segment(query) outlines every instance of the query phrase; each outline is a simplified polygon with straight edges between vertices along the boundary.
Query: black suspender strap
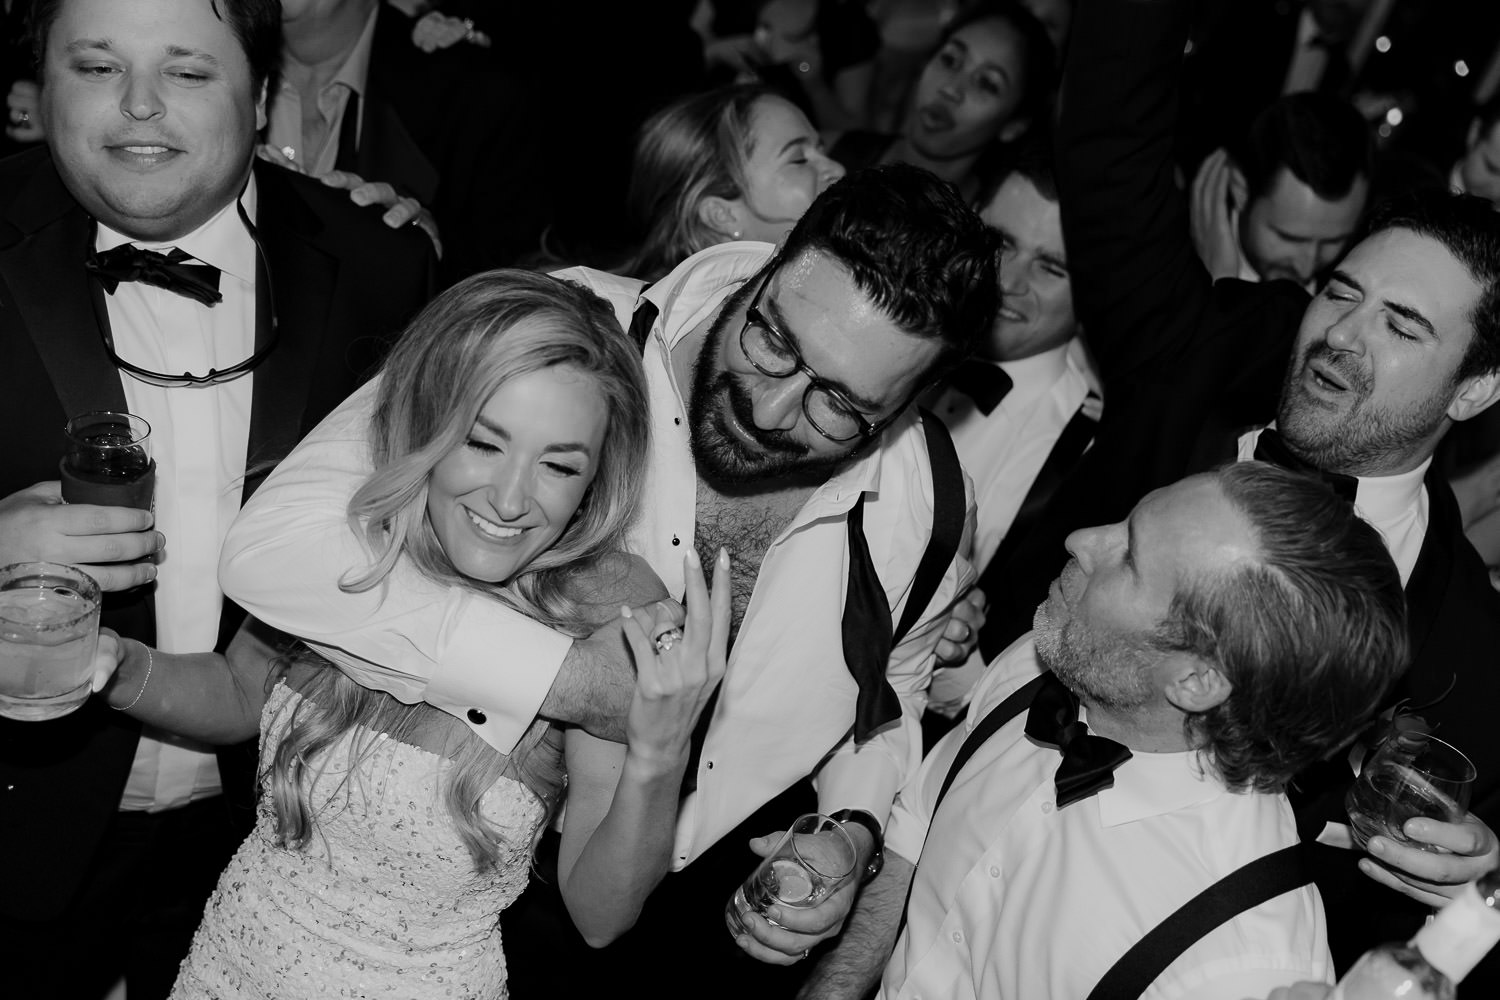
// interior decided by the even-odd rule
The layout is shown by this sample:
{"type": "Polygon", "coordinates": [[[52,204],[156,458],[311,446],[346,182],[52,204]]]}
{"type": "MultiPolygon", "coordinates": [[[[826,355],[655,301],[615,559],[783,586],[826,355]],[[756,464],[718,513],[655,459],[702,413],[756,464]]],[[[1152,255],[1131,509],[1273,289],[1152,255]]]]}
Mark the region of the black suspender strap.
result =
{"type": "Polygon", "coordinates": [[[1047,676],[1045,672],[1014,692],[987,714],[965,739],[949,768],[934,804],[931,815],[935,818],[938,807],[962,768],[984,742],[1007,723],[1029,708],[1047,676]]]}
{"type": "Polygon", "coordinates": [[[966,507],[962,467],[945,424],[923,408],[919,413],[925,435],[933,488],[933,524],[927,547],[914,575],[911,589],[900,621],[893,632],[892,645],[899,644],[927,608],[958,551],[965,523],[966,507]]]}
{"type": "Polygon", "coordinates": [[[1304,847],[1299,843],[1274,852],[1245,865],[1208,887],[1155,927],[1120,958],[1091,991],[1087,1000],[1137,1000],[1172,962],[1211,931],[1239,915],[1281,895],[1312,883],[1310,871],[1304,860],[1304,847]]]}

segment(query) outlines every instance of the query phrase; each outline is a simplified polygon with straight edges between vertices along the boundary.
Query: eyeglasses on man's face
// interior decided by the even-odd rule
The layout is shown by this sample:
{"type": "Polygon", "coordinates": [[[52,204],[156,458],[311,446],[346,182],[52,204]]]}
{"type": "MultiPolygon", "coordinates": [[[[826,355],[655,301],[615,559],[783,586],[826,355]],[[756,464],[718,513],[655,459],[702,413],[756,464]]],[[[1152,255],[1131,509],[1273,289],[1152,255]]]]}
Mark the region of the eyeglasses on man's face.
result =
{"type": "Polygon", "coordinates": [[[760,302],[776,270],[771,267],[767,272],[748,308],[739,336],[740,347],[746,358],[757,371],[771,378],[787,378],[799,373],[807,375],[809,384],[802,397],[802,409],[808,421],[823,437],[838,443],[875,436],[888,424],[894,415],[872,424],[865,417],[859,406],[842,390],[822,377],[806,364],[791,338],[776,327],[760,309],[760,302]]]}

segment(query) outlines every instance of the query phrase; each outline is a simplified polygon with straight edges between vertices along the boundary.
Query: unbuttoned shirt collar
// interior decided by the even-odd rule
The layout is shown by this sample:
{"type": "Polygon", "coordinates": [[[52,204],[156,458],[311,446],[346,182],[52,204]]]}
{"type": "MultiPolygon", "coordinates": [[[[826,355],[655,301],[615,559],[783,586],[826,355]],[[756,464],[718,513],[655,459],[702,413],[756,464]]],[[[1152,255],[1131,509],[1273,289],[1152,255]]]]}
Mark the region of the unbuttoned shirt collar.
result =
{"type": "MultiPolygon", "coordinates": [[[[1203,753],[1195,750],[1167,753],[1148,753],[1132,749],[1132,756],[1114,772],[1114,785],[1097,793],[1100,821],[1102,827],[1111,827],[1173,813],[1214,799],[1228,791],[1211,767],[1203,753]]],[[[1079,720],[1087,723],[1087,708],[1080,705],[1079,720]]]]}

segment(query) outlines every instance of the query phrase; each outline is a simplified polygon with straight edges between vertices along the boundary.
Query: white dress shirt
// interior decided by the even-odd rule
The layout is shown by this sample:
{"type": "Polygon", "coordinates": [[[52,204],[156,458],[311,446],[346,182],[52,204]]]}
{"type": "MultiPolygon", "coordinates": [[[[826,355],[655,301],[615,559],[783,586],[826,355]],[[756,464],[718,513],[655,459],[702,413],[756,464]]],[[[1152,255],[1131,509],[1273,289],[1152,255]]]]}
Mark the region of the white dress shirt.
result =
{"type": "MultiPolygon", "coordinates": [[[[151,424],[150,451],[156,463],[155,526],[167,539],[159,564],[155,596],[156,648],[171,653],[199,652],[215,648],[223,597],[216,580],[219,547],[239,509],[248,447],[253,374],[217,385],[163,388],[120,372],[128,409],[151,424]]],[[[123,282],[105,297],[115,350],[124,361],[168,375],[228,368],[254,352],[256,251],[232,201],[195,232],[166,245],[133,241],[100,223],[94,246],[103,251],[128,242],[163,253],[175,247],[221,270],[219,288],[224,300],[211,308],[183,295],[140,282],[123,282]]],[[[153,811],[187,804],[220,791],[217,763],[210,749],[147,727],[140,742],[120,807],[153,811]]],[[[243,197],[247,214],[254,218],[256,198],[253,177],[243,197]]]]}
{"type": "MultiPolygon", "coordinates": [[[[899,796],[886,834],[886,849],[908,860],[922,858],[908,905],[908,922],[882,979],[881,1000],[1034,1000],[1081,1000],[1128,949],[1184,903],[1245,864],[1298,841],[1290,805],[1282,795],[1229,792],[1194,752],[1136,754],[1116,770],[1114,787],[1058,809],[1053,781],[1061,755],[1024,737],[1025,711],[992,735],[967,763],[932,820],[933,803],[961,744],[986,713],[1038,674],[1034,648],[1027,634],[998,658],[977,688],[966,723],[945,736],[899,796]]],[[[1332,982],[1322,906],[1314,886],[1274,898],[1212,930],[1175,960],[1143,995],[1146,1000],[1243,1000],[1301,980],[1332,982]]]]}
{"type": "MultiPolygon", "coordinates": [[[[848,739],[858,690],[843,661],[840,625],[847,574],[847,510],[865,493],[865,535],[894,616],[899,616],[931,528],[932,490],[923,432],[913,413],[888,428],[882,444],[820,487],[766,552],[732,655],[701,758],[696,792],[683,801],[673,865],[681,868],[775,794],[816,770],[821,809],[865,808],[883,821],[896,790],[920,760],[919,720],[939,636],[938,615],[974,578],[966,559],[955,559],[920,623],[893,652],[888,678],[903,700],[903,722],[856,748],[848,739]]],[[[263,621],[315,642],[358,681],[412,701],[420,697],[467,720],[480,736],[503,750],[520,736],[554,677],[568,641],[500,605],[430,584],[406,564],[381,592],[347,596],[336,589],[340,574],[367,561],[343,519],[348,497],[369,470],[368,447],[362,442],[373,391],[368,386],[336,411],[282,463],[257,493],[226,541],[220,575],[228,593],[263,621]]],[[[676,596],[683,593],[682,556],[693,547],[697,480],[688,442],[685,403],[672,375],[669,350],[762,265],[773,249],[768,244],[738,243],[714,247],[689,259],[647,293],[660,311],[644,356],[651,405],[652,444],[645,510],[631,541],[676,596]]],[[[639,297],[640,281],[576,268],[559,276],[588,285],[610,300],[626,329],[639,297]]]]}
{"type": "Polygon", "coordinates": [[[1012,388],[989,415],[980,412],[968,396],[951,387],[941,390],[931,409],[950,430],[960,461],[974,482],[977,511],[973,564],[982,573],[1005,536],[1039,472],[1069,421],[1074,417],[1090,388],[1082,356],[1070,350],[1071,340],[1052,349],[1021,360],[994,363],[1012,379],[1012,388]]]}
{"type": "MultiPolygon", "coordinates": [[[[1430,457],[1415,469],[1398,475],[1381,477],[1359,477],[1354,506],[1357,514],[1378,530],[1398,569],[1401,582],[1405,586],[1417,561],[1425,536],[1429,515],[1429,499],[1423,480],[1432,461],[1430,457]]],[[[1244,433],[1238,440],[1238,461],[1253,460],[1260,429],[1244,433]]]]}
{"type": "MultiPolygon", "coordinates": [[[[326,130],[321,147],[315,150],[308,150],[302,128],[303,117],[302,96],[294,86],[286,81],[284,73],[268,108],[267,142],[297,164],[309,175],[320,177],[335,169],[344,114],[351,96],[362,96],[365,90],[379,5],[374,4],[360,35],[332,79],[321,87],[316,96],[316,110],[326,130]]],[[[357,120],[355,124],[357,144],[363,124],[357,120]]]]}

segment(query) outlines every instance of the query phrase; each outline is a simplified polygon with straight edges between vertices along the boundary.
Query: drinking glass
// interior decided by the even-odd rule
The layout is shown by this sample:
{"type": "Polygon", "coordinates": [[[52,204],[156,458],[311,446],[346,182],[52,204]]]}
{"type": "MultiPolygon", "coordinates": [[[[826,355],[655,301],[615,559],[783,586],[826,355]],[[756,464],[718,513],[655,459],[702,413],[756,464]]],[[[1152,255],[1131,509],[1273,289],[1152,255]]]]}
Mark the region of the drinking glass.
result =
{"type": "Polygon", "coordinates": [[[0,568],[0,715],[22,721],[41,721],[62,716],[78,708],[90,695],[93,657],[97,646],[100,602],[99,586],[90,576],[74,567],[45,562],[16,563],[0,568]]]}
{"type": "Polygon", "coordinates": [[[154,491],[155,465],[150,453],[150,425],[143,418],[127,413],[96,411],[74,416],[65,427],[65,450],[60,465],[63,498],[66,502],[151,509],[154,491]]]}
{"type": "Polygon", "coordinates": [[[1345,799],[1354,842],[1363,850],[1372,836],[1379,834],[1402,844],[1436,852],[1441,849],[1406,837],[1402,830],[1407,819],[1424,816],[1445,822],[1458,822],[1466,813],[1477,770],[1463,753],[1442,740],[1420,731],[1396,731],[1386,737],[1365,761],[1358,777],[1345,799]]]}
{"type": "Polygon", "coordinates": [[[746,931],[744,918],[752,911],[762,914],[772,905],[805,908],[815,906],[851,877],[856,859],[855,846],[841,823],[827,816],[813,813],[798,817],[770,853],[735,892],[726,907],[725,918],[730,933],[736,936],[746,931]]]}

